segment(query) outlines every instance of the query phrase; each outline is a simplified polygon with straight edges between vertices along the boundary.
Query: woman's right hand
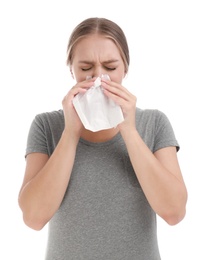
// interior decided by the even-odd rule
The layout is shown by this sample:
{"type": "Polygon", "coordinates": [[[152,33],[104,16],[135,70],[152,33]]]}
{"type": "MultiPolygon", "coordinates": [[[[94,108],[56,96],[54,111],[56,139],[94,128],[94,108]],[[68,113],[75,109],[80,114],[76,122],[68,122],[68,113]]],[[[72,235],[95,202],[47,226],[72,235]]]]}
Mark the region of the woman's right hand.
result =
{"type": "Polygon", "coordinates": [[[95,81],[95,78],[92,78],[81,82],[79,82],[74,86],[73,86],[64,98],[62,102],[63,109],[64,113],[65,126],[65,130],[67,130],[70,134],[70,132],[74,134],[79,138],[80,136],[81,131],[83,127],[82,123],[74,107],[73,102],[73,98],[79,93],[85,93],[89,88],[93,86],[93,82],[95,81]]]}

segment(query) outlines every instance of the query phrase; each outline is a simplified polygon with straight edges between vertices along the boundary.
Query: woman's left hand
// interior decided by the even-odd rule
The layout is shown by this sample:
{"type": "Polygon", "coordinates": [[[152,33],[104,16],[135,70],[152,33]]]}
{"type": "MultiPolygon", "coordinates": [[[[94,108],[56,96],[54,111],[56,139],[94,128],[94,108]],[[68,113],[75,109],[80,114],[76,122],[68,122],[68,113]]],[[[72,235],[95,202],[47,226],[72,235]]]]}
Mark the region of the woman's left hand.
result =
{"type": "Polygon", "coordinates": [[[104,90],[104,94],[108,97],[110,98],[117,104],[121,107],[124,117],[124,121],[118,126],[120,130],[132,129],[136,128],[135,123],[135,119],[136,105],[137,97],[132,94],[124,87],[118,83],[111,81],[102,79],[101,84],[104,90]]]}

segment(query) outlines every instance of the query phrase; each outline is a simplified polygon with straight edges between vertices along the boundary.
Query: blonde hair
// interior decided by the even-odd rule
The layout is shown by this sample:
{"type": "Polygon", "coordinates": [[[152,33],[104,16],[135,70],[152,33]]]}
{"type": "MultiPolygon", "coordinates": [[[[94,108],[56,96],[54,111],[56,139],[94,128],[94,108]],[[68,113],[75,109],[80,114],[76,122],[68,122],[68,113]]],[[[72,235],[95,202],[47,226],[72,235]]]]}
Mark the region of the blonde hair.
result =
{"type": "Polygon", "coordinates": [[[129,50],[127,40],[125,35],[123,31],[117,24],[112,21],[105,18],[100,18],[96,17],[94,18],[90,18],[86,19],[76,26],[71,35],[69,39],[68,45],[67,48],[67,65],[71,65],[72,63],[73,58],[74,48],[78,41],[86,36],[93,34],[98,34],[103,35],[108,38],[112,40],[115,43],[119,50],[124,63],[125,69],[125,73],[127,73],[130,62],[129,50]]]}

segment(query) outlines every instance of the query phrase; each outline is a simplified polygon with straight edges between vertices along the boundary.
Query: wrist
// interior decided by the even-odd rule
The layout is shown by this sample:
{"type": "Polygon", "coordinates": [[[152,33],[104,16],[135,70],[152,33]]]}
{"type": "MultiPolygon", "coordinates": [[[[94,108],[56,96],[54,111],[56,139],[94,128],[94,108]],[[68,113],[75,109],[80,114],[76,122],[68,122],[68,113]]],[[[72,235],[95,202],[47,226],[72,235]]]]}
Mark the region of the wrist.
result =
{"type": "Polygon", "coordinates": [[[123,138],[130,138],[137,134],[139,135],[137,130],[135,126],[124,126],[119,128],[120,130],[120,132],[123,138]]]}
{"type": "Polygon", "coordinates": [[[79,143],[80,136],[79,132],[73,131],[67,128],[64,128],[62,135],[62,138],[65,139],[66,142],[69,143],[77,145],[78,141],[79,143]]]}

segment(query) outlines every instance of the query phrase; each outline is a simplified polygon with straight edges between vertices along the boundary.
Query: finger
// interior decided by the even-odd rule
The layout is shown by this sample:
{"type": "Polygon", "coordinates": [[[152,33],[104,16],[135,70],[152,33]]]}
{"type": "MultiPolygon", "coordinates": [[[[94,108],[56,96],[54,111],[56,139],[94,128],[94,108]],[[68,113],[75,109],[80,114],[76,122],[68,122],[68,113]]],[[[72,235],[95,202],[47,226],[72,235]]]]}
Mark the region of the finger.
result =
{"type": "Polygon", "coordinates": [[[91,87],[93,86],[93,80],[91,79],[89,80],[77,83],[76,85],[71,88],[67,94],[67,96],[74,96],[78,94],[79,93],[83,93],[91,87]]]}
{"type": "Polygon", "coordinates": [[[110,84],[108,83],[103,82],[102,85],[102,86],[104,90],[114,94],[109,96],[114,98],[114,95],[122,98],[125,100],[129,101],[133,96],[127,89],[119,84],[115,83],[110,84]]]}
{"type": "Polygon", "coordinates": [[[126,88],[120,84],[112,81],[103,81],[101,84],[103,87],[110,91],[113,90],[114,93],[114,89],[121,91],[122,91],[128,94],[131,93],[126,89],[128,88],[126,88]]]}

